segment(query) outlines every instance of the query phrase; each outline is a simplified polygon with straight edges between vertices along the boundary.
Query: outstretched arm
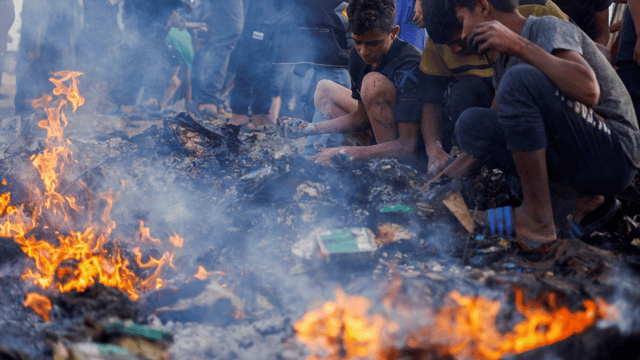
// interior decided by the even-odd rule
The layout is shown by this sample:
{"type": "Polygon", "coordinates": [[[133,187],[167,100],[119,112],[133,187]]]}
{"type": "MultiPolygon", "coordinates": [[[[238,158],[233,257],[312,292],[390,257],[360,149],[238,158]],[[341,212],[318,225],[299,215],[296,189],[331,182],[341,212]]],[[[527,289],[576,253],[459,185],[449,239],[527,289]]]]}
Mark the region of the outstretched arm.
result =
{"type": "Polygon", "coordinates": [[[365,159],[389,157],[400,158],[408,157],[412,155],[417,146],[418,140],[418,133],[420,130],[420,124],[413,122],[402,122],[397,124],[398,128],[398,138],[394,140],[370,146],[346,146],[326,149],[322,149],[321,152],[309,158],[309,159],[322,164],[327,165],[332,157],[343,151],[346,155],[355,159],[365,159]]]}
{"type": "Polygon", "coordinates": [[[469,174],[473,171],[479,168],[483,164],[477,159],[472,157],[466,152],[464,152],[459,156],[448,166],[440,173],[419,189],[422,191],[429,190],[432,183],[436,181],[446,175],[447,176],[454,179],[458,178],[463,177],[469,174]]]}
{"type": "Polygon", "coordinates": [[[428,172],[435,175],[442,171],[446,167],[447,163],[451,158],[445,151],[442,146],[442,119],[441,104],[424,103],[422,107],[422,112],[421,131],[425,144],[425,148],[428,158],[428,172]]]}

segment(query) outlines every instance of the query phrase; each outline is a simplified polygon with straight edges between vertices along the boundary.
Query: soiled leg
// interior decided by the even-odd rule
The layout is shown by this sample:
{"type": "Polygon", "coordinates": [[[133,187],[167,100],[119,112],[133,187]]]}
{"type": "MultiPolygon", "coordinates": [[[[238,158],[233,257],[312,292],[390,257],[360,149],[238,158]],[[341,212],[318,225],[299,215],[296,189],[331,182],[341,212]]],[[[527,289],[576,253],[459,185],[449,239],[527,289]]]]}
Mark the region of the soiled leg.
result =
{"type": "Polygon", "coordinates": [[[379,73],[372,72],[365,76],[362,85],[362,97],[377,143],[382,143],[396,140],[397,136],[397,127],[394,115],[394,108],[396,100],[396,88],[392,81],[385,76],[379,73]]]}

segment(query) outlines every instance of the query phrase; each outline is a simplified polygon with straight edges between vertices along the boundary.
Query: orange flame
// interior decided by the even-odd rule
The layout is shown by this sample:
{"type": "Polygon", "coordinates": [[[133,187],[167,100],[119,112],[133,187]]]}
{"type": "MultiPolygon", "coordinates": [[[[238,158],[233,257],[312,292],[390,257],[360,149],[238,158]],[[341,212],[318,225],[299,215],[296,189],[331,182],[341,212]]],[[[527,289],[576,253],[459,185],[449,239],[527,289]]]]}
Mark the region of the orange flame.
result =
{"type": "Polygon", "coordinates": [[[206,270],[203,266],[199,266],[199,268],[198,273],[194,275],[194,277],[200,280],[204,280],[213,273],[207,271],[206,270]]]}
{"type": "Polygon", "coordinates": [[[170,244],[174,246],[174,247],[181,248],[184,246],[184,239],[174,232],[174,235],[170,237],[169,238],[168,240],[170,244]]]}
{"type": "Polygon", "coordinates": [[[398,326],[379,314],[372,317],[366,316],[370,308],[370,302],[363,296],[348,296],[339,288],[335,292],[336,300],[325,303],[322,307],[305,314],[304,318],[293,325],[298,339],[310,348],[315,355],[307,359],[317,359],[324,355],[326,359],[338,359],[342,358],[349,359],[359,357],[363,358],[377,355],[383,329],[392,332],[397,331],[398,326]]]}
{"type": "MultiPolygon", "coordinates": [[[[166,263],[173,257],[168,251],[158,260],[152,257],[144,264],[140,250],[136,250],[138,265],[143,269],[156,268],[147,279],[142,280],[129,269],[129,261],[122,257],[117,239],[111,242],[111,232],[117,226],[109,216],[117,194],[111,191],[95,195],[85,187],[86,200],[90,213],[83,214],[85,207],[78,205],[76,197],[58,193],[59,178],[72,158],[69,141],[63,139],[63,131],[68,122],[63,110],[69,104],[75,110],[84,103],[84,98],[79,94],[77,77],[83,73],[70,71],[56,72],[50,80],[55,86],[53,93],[57,99],[45,94],[40,98],[31,102],[34,108],[43,108],[48,117],[37,124],[47,130],[46,148],[42,153],[32,156],[32,162],[39,172],[44,186],[44,193],[36,186],[32,186],[30,196],[32,200],[28,207],[34,209],[29,213],[25,212],[25,205],[12,207],[10,193],[0,194],[0,236],[12,237],[27,255],[35,260],[35,269],[27,269],[21,277],[44,289],[56,286],[61,293],[73,290],[83,291],[97,281],[107,286],[116,287],[127,293],[132,300],[138,300],[141,290],[158,289],[165,283],[160,277],[160,273],[166,263]],[[54,229],[59,244],[55,246],[44,240],[37,240],[34,235],[26,236],[40,225],[44,229],[54,229]],[[86,224],[83,230],[74,229],[74,224],[86,224]],[[93,221],[94,213],[99,214],[99,221],[93,221]],[[113,247],[109,250],[104,246],[112,242],[113,247]]],[[[51,306],[47,298],[31,292],[24,306],[30,306],[47,320],[51,306]]],[[[134,239],[146,243],[161,244],[161,240],[150,237],[150,231],[141,221],[140,230],[134,239]]],[[[175,247],[182,246],[184,240],[175,233],[170,241],[175,247]]],[[[8,183],[3,179],[3,186],[8,183]]]]}
{"type": "Polygon", "coordinates": [[[500,302],[481,297],[464,296],[457,291],[452,291],[449,295],[449,303],[436,313],[434,326],[422,329],[406,342],[411,346],[416,346],[422,342],[437,344],[442,354],[454,356],[458,358],[489,359],[499,359],[510,353],[520,354],[542,346],[549,345],[583,332],[600,319],[608,318],[612,308],[602,299],[583,301],[583,310],[572,312],[565,306],[558,306],[555,293],[551,293],[542,299],[525,302],[522,289],[515,289],[515,308],[526,318],[515,326],[511,332],[503,334],[496,328],[496,318],[501,307],[500,302]]]}
{"type": "MultiPolygon", "coordinates": [[[[581,310],[572,312],[565,306],[558,304],[556,294],[552,293],[532,301],[524,301],[523,291],[515,288],[515,308],[524,318],[509,332],[504,334],[496,328],[496,320],[502,303],[482,297],[463,296],[459,291],[451,291],[445,305],[437,312],[427,308],[419,311],[421,318],[434,320],[413,333],[405,340],[408,348],[438,351],[441,355],[454,357],[458,359],[475,359],[498,360],[509,354],[518,354],[563,340],[587,330],[601,319],[611,319],[619,316],[618,310],[601,299],[583,301],[581,310]]],[[[294,325],[299,340],[310,348],[314,355],[306,359],[351,359],[358,358],[381,359],[395,358],[393,348],[380,349],[380,340],[393,341],[391,335],[398,332],[398,325],[379,314],[372,319],[365,316],[371,306],[366,298],[359,296],[348,296],[338,289],[335,301],[325,303],[323,307],[310,312],[294,325]]],[[[400,313],[405,315],[405,323],[411,323],[417,309],[412,312],[402,304],[396,304],[395,299],[400,291],[401,281],[393,281],[390,287],[390,293],[383,301],[384,308],[392,312],[391,305],[400,306],[400,313]]]]}
{"type": "Polygon", "coordinates": [[[37,293],[28,293],[25,301],[23,305],[26,307],[33,307],[34,311],[43,317],[46,321],[50,321],[50,317],[49,313],[52,308],[52,304],[48,298],[37,293]]]}

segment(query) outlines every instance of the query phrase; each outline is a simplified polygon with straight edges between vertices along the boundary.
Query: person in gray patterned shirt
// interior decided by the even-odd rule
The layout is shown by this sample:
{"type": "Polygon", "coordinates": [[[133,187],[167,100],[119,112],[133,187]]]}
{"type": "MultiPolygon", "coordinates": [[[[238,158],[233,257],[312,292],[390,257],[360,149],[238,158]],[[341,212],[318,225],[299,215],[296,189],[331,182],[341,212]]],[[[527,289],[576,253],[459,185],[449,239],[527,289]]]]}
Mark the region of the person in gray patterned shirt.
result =
{"type": "Polygon", "coordinates": [[[556,240],[557,236],[549,187],[549,181],[563,185],[576,193],[574,220],[567,235],[578,238],[588,235],[613,216],[620,205],[614,196],[629,185],[640,167],[640,132],[630,96],[612,67],[591,39],[576,26],[549,16],[524,18],[517,11],[517,0],[449,0],[452,9],[463,26],[462,35],[480,54],[485,54],[495,67],[494,86],[497,91],[492,109],[470,109],[461,115],[456,130],[460,147],[466,152],[442,173],[451,177],[462,176],[482,163],[519,176],[523,192],[523,204],[516,208],[508,207],[488,210],[480,221],[491,234],[522,239],[532,247],[556,240]]]}

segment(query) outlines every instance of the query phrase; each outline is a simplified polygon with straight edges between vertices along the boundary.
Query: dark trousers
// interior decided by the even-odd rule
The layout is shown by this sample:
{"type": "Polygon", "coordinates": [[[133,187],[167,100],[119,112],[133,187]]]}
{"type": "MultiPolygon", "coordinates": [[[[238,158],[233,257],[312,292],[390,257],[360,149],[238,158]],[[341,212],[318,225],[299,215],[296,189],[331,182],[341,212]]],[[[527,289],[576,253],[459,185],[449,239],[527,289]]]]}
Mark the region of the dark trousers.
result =
{"type": "Polygon", "coordinates": [[[456,136],[454,132],[456,123],[463,112],[468,109],[476,107],[487,108],[491,107],[495,92],[491,83],[491,78],[482,78],[475,76],[469,76],[455,82],[450,83],[445,94],[442,112],[442,131],[443,135],[442,140],[443,147],[448,153],[451,149],[452,145],[452,139],[456,136]]]}
{"type": "Polygon", "coordinates": [[[605,121],[590,108],[580,103],[567,99],[541,71],[530,65],[518,65],[509,69],[502,78],[497,99],[499,110],[473,108],[464,112],[457,123],[456,130],[461,148],[485,164],[511,174],[518,175],[510,151],[534,151],[546,148],[547,167],[550,180],[573,188],[584,194],[614,195],[620,192],[630,184],[637,172],[625,154],[617,134],[607,126],[605,121]]]}
{"type": "Polygon", "coordinates": [[[212,8],[213,20],[207,22],[210,28],[211,35],[205,49],[196,52],[194,56],[192,74],[195,102],[213,104],[217,106],[224,102],[222,98],[226,74],[229,66],[229,59],[241,36],[244,22],[244,8],[242,0],[231,0],[227,1],[212,1],[212,8]]]}
{"type": "Polygon", "coordinates": [[[240,61],[237,66],[234,87],[231,92],[230,103],[233,114],[249,114],[249,109],[253,115],[264,114],[268,114],[271,106],[271,82],[275,69],[274,65],[269,62],[263,61],[240,61]]]}

